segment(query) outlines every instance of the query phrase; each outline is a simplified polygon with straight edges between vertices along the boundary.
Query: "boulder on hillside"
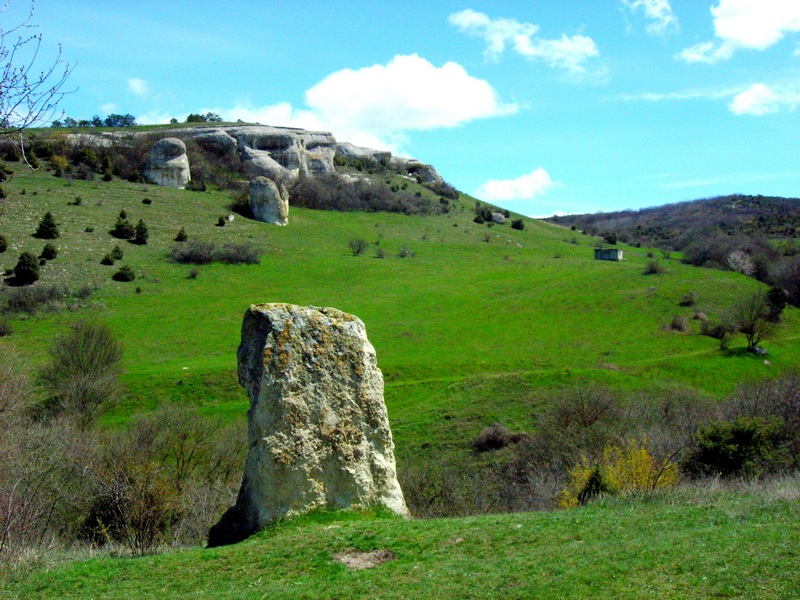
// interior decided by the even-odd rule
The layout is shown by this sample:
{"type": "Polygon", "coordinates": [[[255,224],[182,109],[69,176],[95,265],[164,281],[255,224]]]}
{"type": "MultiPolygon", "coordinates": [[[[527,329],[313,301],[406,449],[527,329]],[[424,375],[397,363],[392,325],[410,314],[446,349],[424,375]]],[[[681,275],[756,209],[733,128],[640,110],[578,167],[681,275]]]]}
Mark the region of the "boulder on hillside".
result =
{"type": "Polygon", "coordinates": [[[249,187],[250,208],[254,218],[259,221],[277,225],[284,226],[288,224],[289,204],[288,193],[283,184],[279,187],[273,180],[260,175],[250,182],[249,187]]]}
{"type": "Polygon", "coordinates": [[[286,304],[251,305],[244,317],[238,354],[239,381],[249,394],[251,405],[248,415],[249,451],[237,502],[209,532],[209,547],[235,543],[282,516],[299,514],[318,507],[357,508],[381,503],[399,515],[409,515],[396,475],[392,437],[383,396],[383,378],[361,319],[332,308],[303,307],[286,304]]]}
{"type": "Polygon", "coordinates": [[[390,166],[399,171],[405,171],[410,175],[417,177],[422,184],[427,185],[440,185],[445,181],[432,165],[426,164],[418,160],[414,159],[393,156],[390,161],[390,166]]]}
{"type": "Polygon", "coordinates": [[[497,212],[492,212],[491,217],[492,221],[496,224],[505,224],[506,220],[506,218],[504,214],[497,212]]]}
{"type": "Polygon", "coordinates": [[[181,189],[185,188],[190,179],[190,166],[184,142],[176,138],[164,138],[155,143],[151,150],[144,172],[145,178],[152,183],[162,186],[181,189]]]}

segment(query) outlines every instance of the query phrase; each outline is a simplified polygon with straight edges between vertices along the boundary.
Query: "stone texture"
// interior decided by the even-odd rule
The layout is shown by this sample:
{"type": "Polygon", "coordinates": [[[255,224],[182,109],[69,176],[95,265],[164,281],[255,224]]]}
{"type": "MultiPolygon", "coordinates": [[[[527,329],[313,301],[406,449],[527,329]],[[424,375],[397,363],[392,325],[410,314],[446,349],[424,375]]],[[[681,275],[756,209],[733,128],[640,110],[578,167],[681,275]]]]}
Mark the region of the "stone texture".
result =
{"type": "Polygon", "coordinates": [[[442,184],[444,180],[432,165],[426,164],[418,160],[414,159],[393,156],[390,161],[390,167],[401,171],[404,170],[409,174],[418,178],[422,184],[429,185],[435,185],[442,184]]]}
{"type": "Polygon", "coordinates": [[[409,514],[396,475],[392,438],[383,397],[383,378],[361,320],[333,308],[301,307],[287,304],[252,305],[245,314],[238,354],[239,380],[250,396],[251,406],[248,415],[250,449],[237,502],[209,532],[209,547],[237,542],[284,515],[298,514],[317,507],[358,508],[381,503],[401,516],[409,514]]]}
{"type": "Polygon", "coordinates": [[[277,225],[284,226],[288,224],[289,206],[288,193],[283,184],[279,187],[273,180],[260,175],[250,182],[249,189],[250,206],[254,218],[259,221],[277,225]]]}
{"type": "Polygon", "coordinates": [[[506,218],[504,214],[497,212],[493,212],[491,216],[492,220],[495,224],[505,224],[506,220],[506,218]]]}
{"type": "Polygon", "coordinates": [[[176,138],[164,138],[155,143],[150,153],[144,172],[145,178],[152,183],[162,186],[181,189],[185,188],[190,179],[190,166],[184,142],[176,138]]]}
{"type": "Polygon", "coordinates": [[[363,147],[356,146],[350,143],[345,142],[343,143],[337,143],[336,154],[348,159],[358,159],[367,162],[378,164],[389,164],[392,157],[391,152],[385,151],[381,151],[363,147]]]}

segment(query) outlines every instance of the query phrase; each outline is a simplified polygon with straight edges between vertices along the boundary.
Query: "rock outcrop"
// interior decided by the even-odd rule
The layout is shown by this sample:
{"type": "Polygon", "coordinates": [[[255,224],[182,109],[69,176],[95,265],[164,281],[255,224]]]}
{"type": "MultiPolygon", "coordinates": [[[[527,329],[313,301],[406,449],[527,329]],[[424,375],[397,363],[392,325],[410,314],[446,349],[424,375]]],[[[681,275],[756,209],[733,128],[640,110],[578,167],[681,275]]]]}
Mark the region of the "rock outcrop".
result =
{"type": "Polygon", "coordinates": [[[258,176],[249,183],[250,208],[254,218],[259,221],[277,225],[284,226],[288,224],[289,204],[288,192],[283,184],[279,187],[274,181],[266,177],[258,176]]]}
{"type": "Polygon", "coordinates": [[[373,347],[368,340],[362,320],[332,308],[301,307],[287,304],[252,305],[244,316],[238,356],[239,381],[247,391],[251,402],[248,418],[250,447],[237,502],[209,532],[209,547],[238,542],[260,528],[285,515],[298,514],[317,507],[356,508],[380,503],[402,516],[408,513],[396,475],[392,438],[383,397],[383,380],[373,347]]]}
{"type": "Polygon", "coordinates": [[[190,167],[185,145],[183,141],[177,138],[170,137],[162,139],[155,143],[151,150],[144,172],[145,178],[151,182],[162,186],[181,189],[185,188],[190,179],[190,167]]]}
{"type": "Polygon", "coordinates": [[[390,162],[390,166],[400,171],[405,171],[410,175],[417,177],[420,182],[425,185],[440,185],[445,181],[432,165],[423,163],[419,160],[393,156],[390,162]]]}
{"type": "Polygon", "coordinates": [[[346,159],[355,159],[374,164],[384,164],[388,165],[392,157],[391,152],[371,149],[369,148],[356,146],[350,143],[345,142],[343,143],[338,143],[336,149],[336,154],[346,159]]]}

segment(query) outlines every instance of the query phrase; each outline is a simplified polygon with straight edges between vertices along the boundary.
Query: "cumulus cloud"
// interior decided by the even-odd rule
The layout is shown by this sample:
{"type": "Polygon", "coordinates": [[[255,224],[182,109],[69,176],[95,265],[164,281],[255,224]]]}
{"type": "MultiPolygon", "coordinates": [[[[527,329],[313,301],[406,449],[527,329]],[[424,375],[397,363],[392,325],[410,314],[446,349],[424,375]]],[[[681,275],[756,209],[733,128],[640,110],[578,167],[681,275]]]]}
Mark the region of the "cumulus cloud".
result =
{"type": "Polygon", "coordinates": [[[104,104],[100,107],[102,111],[106,113],[106,114],[110,114],[114,112],[116,110],[117,106],[114,102],[109,102],[104,104]]]}
{"type": "Polygon", "coordinates": [[[486,201],[530,200],[542,195],[559,184],[553,181],[547,171],[540,166],[532,172],[513,179],[505,180],[490,180],[483,184],[475,190],[474,195],[486,201]]]}
{"type": "Polygon", "coordinates": [[[793,111],[800,105],[800,92],[789,89],[774,89],[762,83],[757,83],[735,96],[729,105],[730,110],[735,114],[761,116],[786,110],[793,111]]]}
{"type": "Polygon", "coordinates": [[[645,30],[654,35],[665,35],[669,33],[677,32],[679,28],[678,20],[673,13],[669,0],[622,0],[623,4],[633,13],[642,10],[648,22],[645,30]]]}
{"type": "Polygon", "coordinates": [[[785,35],[800,32],[800,2],[792,0],[719,0],[719,4],[711,8],[715,31],[716,40],[703,42],[685,49],[677,56],[689,63],[714,63],[731,58],[736,51],[741,49],[764,50],[778,43],[785,35]]]}
{"type": "Polygon", "coordinates": [[[130,78],[128,81],[128,85],[129,89],[134,95],[139,96],[144,96],[150,91],[150,87],[147,81],[143,79],[139,78],[130,78]]]}
{"type": "Polygon", "coordinates": [[[594,41],[589,37],[581,35],[567,36],[563,35],[558,39],[546,39],[536,36],[540,28],[535,24],[520,22],[515,19],[503,18],[492,19],[487,14],[469,9],[451,14],[447,21],[464,33],[483,40],[486,44],[484,55],[489,60],[498,60],[508,46],[520,55],[531,60],[540,60],[552,67],[562,68],[572,73],[580,73],[585,71],[585,63],[590,59],[600,54],[594,41]]]}
{"type": "Polygon", "coordinates": [[[473,77],[459,64],[449,61],[439,68],[417,54],[396,56],[385,65],[379,64],[359,69],[344,69],[331,74],[305,92],[305,108],[296,108],[287,102],[260,107],[238,106],[229,109],[213,108],[207,109],[220,115],[226,120],[268,123],[332,131],[337,138],[361,145],[396,150],[407,142],[408,132],[457,127],[475,120],[512,114],[519,110],[518,105],[503,103],[488,81],[473,77]]]}

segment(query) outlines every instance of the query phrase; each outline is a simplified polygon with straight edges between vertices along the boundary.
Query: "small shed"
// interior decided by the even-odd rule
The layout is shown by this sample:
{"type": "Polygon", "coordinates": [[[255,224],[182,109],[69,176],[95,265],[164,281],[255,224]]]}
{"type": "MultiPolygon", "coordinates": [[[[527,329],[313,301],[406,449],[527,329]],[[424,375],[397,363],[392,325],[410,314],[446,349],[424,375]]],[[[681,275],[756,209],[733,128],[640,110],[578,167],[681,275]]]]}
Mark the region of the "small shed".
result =
{"type": "Polygon", "coordinates": [[[595,260],[618,261],[623,261],[623,251],[619,249],[603,248],[597,248],[594,250],[595,254],[595,260]]]}

